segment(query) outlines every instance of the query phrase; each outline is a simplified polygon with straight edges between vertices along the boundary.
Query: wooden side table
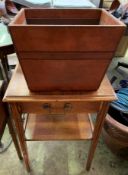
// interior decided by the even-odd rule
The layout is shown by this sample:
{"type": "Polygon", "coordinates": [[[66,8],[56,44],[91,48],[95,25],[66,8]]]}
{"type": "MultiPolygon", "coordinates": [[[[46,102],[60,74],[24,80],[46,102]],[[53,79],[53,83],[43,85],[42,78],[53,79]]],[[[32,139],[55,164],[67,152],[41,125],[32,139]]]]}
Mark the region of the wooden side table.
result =
{"type": "Polygon", "coordinates": [[[21,69],[18,64],[10,82],[4,97],[3,101],[9,103],[11,107],[13,114],[13,118],[17,131],[17,135],[19,139],[20,144],[24,162],[28,171],[30,171],[29,159],[27,150],[26,141],[43,140],[77,140],[92,139],[87,161],[86,168],[89,171],[91,164],[97,144],[99,136],[100,135],[104,120],[110,102],[116,99],[115,94],[106,76],[104,78],[98,90],[97,91],[79,92],[76,93],[72,92],[62,92],[42,93],[38,93],[30,92],[28,88],[24,77],[21,69]],[[94,113],[97,112],[97,117],[96,122],[94,128],[91,120],[90,113],[94,113]],[[23,113],[28,113],[28,118],[24,127],[21,117],[23,113]]]}

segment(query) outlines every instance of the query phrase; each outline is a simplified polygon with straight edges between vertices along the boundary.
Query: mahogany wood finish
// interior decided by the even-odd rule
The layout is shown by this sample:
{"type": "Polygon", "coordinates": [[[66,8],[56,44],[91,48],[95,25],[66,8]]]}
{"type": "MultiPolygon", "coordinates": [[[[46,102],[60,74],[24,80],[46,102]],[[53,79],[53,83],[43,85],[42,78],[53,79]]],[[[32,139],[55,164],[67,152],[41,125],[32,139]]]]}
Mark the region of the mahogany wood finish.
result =
{"type": "Polygon", "coordinates": [[[17,65],[15,69],[15,70],[5,94],[4,98],[4,102],[18,102],[18,104],[29,102],[36,102],[37,106],[39,102],[45,102],[43,103],[50,102],[74,102],[72,101],[79,102],[88,102],[107,101],[112,101],[114,97],[116,98],[114,91],[109,81],[106,76],[104,78],[98,90],[94,91],[82,91],[77,92],[71,91],[62,92],[58,91],[54,92],[33,92],[29,90],[23,73],[20,65],[17,65]]]}
{"type": "Polygon", "coordinates": [[[4,97],[3,101],[9,103],[11,107],[13,114],[13,120],[16,127],[17,134],[21,148],[22,153],[24,162],[28,171],[30,171],[30,168],[26,141],[43,140],[74,140],[92,139],[92,141],[90,149],[86,166],[87,170],[91,169],[90,168],[98,140],[107,110],[108,108],[109,102],[116,99],[115,94],[106,76],[104,78],[98,90],[94,91],[74,92],[64,92],[60,91],[52,92],[31,92],[28,88],[27,84],[20,66],[17,65],[4,97]],[[98,114],[95,126],[94,127],[91,121],[91,115],[87,113],[92,113],[96,112],[98,114]],[[29,113],[26,121],[26,125],[24,126],[20,116],[24,113],[29,113]]]}
{"type": "Polygon", "coordinates": [[[9,116],[7,120],[7,124],[8,124],[9,131],[11,135],[15,148],[17,152],[17,154],[20,160],[24,159],[23,158],[19,143],[17,137],[16,133],[15,135],[15,130],[12,118],[9,116]]]}
{"type": "Polygon", "coordinates": [[[49,116],[43,115],[45,116],[32,114],[28,117],[28,121],[26,129],[26,141],[37,140],[79,140],[92,139],[92,127],[90,121],[89,116],[84,114],[70,115],[47,115],[49,116]]]}
{"type": "Polygon", "coordinates": [[[87,162],[86,167],[87,171],[88,169],[89,171],[91,164],[94,154],[98,141],[101,131],[105,118],[109,105],[109,103],[107,102],[102,102],[101,105],[101,110],[98,112],[95,126],[93,134],[93,142],[91,144],[89,153],[87,162]]]}
{"type": "Polygon", "coordinates": [[[59,113],[60,114],[64,114],[69,113],[67,114],[84,113],[89,111],[87,110],[91,110],[92,112],[96,112],[98,109],[99,111],[100,105],[95,102],[78,102],[74,101],[70,102],[69,101],[59,102],[49,102],[45,101],[47,102],[40,102],[36,103],[38,102],[24,103],[19,103],[18,106],[20,109],[22,105],[22,111],[24,114],[27,110],[29,113],[33,113],[36,112],[36,114],[42,114],[42,113],[46,115],[59,113]]]}
{"type": "Polygon", "coordinates": [[[18,57],[22,67],[29,89],[33,91],[66,91],[70,90],[74,91],[93,90],[97,90],[105,74],[106,70],[114,55],[116,49],[121,37],[123,34],[125,29],[125,25],[121,22],[115,18],[106,11],[102,9],[22,9],[9,26],[10,32],[11,33],[18,57]],[[25,40],[22,38],[25,34],[25,40]]]}
{"type": "Polygon", "coordinates": [[[12,112],[14,119],[13,117],[15,124],[16,130],[20,144],[21,150],[23,157],[23,159],[25,163],[26,168],[29,173],[30,169],[29,160],[28,156],[27,147],[24,134],[23,123],[21,116],[21,114],[17,109],[17,108],[16,104],[12,104],[10,105],[11,107],[12,112]]]}

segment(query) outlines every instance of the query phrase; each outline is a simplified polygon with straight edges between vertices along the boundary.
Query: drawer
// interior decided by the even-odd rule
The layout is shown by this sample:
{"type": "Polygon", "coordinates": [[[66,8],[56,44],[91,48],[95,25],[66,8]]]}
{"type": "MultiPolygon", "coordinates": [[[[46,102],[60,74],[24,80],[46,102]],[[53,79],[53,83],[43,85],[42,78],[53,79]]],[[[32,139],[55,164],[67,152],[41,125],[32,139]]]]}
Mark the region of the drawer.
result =
{"type": "Polygon", "coordinates": [[[28,113],[45,114],[50,114],[52,115],[57,114],[55,115],[63,114],[80,113],[96,112],[99,111],[100,106],[100,102],[75,102],[77,101],[72,102],[68,102],[64,101],[66,102],[48,102],[38,103],[40,102],[22,103],[18,104],[18,108],[20,109],[22,113],[28,113]]]}

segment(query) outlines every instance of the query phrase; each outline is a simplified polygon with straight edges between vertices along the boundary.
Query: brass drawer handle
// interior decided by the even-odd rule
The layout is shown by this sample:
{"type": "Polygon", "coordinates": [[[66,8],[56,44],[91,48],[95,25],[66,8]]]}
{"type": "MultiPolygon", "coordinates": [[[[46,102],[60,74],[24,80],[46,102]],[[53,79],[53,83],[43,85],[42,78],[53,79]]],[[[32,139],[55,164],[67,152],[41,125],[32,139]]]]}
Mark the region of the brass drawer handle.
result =
{"type": "Polygon", "coordinates": [[[50,114],[51,112],[51,104],[47,103],[44,103],[43,105],[43,109],[47,110],[50,114]]]}
{"type": "Polygon", "coordinates": [[[48,103],[44,103],[43,106],[44,109],[50,109],[51,107],[52,106],[48,103]]]}

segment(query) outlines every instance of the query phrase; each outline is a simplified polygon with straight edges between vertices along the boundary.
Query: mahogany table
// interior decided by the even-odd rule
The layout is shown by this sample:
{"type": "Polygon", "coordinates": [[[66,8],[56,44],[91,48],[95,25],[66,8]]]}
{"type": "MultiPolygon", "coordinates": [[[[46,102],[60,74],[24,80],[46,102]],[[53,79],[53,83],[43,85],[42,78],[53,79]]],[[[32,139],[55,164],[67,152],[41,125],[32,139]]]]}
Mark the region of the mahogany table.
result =
{"type": "Polygon", "coordinates": [[[30,171],[30,168],[26,141],[42,140],[79,140],[92,139],[87,161],[86,165],[86,169],[89,171],[91,164],[101,131],[108,108],[110,102],[116,99],[116,97],[111,85],[108,80],[106,76],[104,78],[98,90],[97,91],[79,92],[42,92],[37,93],[31,92],[28,88],[23,74],[20,65],[17,65],[4,97],[3,101],[9,103],[11,107],[13,115],[12,116],[16,129],[20,144],[24,162],[28,171],[30,171]],[[91,113],[97,113],[96,121],[94,127],[91,121],[91,113]],[[24,125],[22,119],[22,114],[27,114],[27,119],[24,125]]]}

